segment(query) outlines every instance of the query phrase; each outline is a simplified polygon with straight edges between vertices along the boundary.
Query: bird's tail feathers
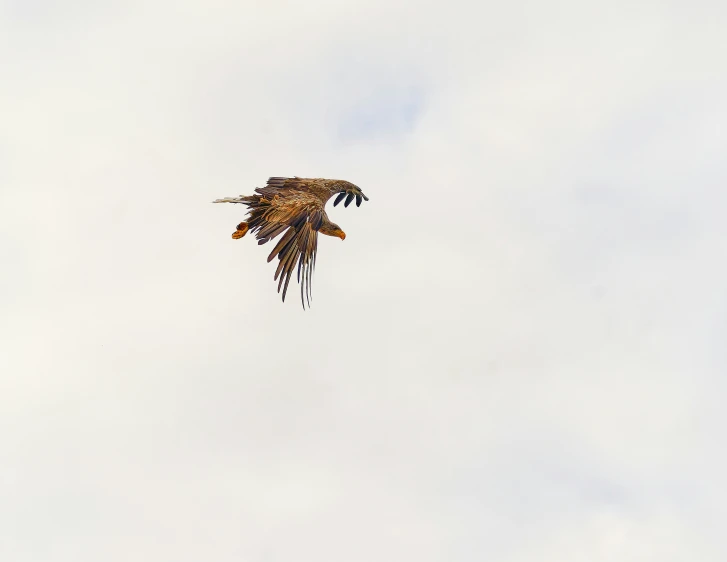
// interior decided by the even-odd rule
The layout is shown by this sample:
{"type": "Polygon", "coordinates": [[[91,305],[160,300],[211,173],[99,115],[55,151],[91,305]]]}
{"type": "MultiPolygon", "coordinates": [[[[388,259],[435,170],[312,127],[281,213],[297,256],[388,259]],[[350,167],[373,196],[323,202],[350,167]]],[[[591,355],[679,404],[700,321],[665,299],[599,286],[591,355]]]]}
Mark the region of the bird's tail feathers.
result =
{"type": "Polygon", "coordinates": [[[211,203],[244,203],[249,202],[249,197],[245,196],[241,196],[239,197],[232,197],[217,199],[211,203]]]}

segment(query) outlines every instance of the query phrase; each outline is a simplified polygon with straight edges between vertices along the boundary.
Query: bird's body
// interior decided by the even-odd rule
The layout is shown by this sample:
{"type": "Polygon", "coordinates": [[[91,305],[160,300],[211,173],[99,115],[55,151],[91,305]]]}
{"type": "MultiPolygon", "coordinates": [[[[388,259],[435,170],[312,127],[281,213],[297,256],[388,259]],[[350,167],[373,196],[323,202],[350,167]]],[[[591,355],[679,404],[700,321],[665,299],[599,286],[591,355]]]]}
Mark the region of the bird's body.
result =
{"type": "Polygon", "coordinates": [[[296,266],[298,280],[301,286],[301,299],[305,308],[306,299],[310,305],[310,287],[317,249],[317,233],[345,239],[346,235],[339,226],[330,221],[325,211],[325,205],[332,196],[338,194],[334,207],[346,196],[345,207],[355,198],[357,206],[368,199],[358,187],[348,181],[319,178],[295,178],[270,177],[265,187],[255,189],[256,195],[218,199],[213,203],[242,203],[248,206],[247,220],[238,224],[236,232],[232,234],[232,239],[241,239],[248,231],[255,234],[258,244],[263,244],[284,233],[268,257],[268,262],[277,256],[279,261],[274,280],[279,278],[278,293],[283,286],[283,302],[286,294],[289,280],[296,266]]]}

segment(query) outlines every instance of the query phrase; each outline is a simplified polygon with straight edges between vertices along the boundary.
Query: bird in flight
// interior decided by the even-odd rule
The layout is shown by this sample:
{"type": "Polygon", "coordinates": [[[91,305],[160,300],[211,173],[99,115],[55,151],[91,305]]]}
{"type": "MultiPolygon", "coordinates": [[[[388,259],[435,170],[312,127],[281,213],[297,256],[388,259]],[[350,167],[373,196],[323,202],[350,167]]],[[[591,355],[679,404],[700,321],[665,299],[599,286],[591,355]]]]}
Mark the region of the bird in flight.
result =
{"type": "Polygon", "coordinates": [[[316,260],[318,233],[343,239],[347,236],[338,225],[330,221],[325,211],[325,205],[330,198],[337,194],[333,204],[337,205],[345,198],[344,206],[348,207],[355,197],[357,207],[361,205],[362,200],[369,200],[359,187],[347,181],[334,179],[270,177],[265,187],[255,189],[255,195],[217,199],[212,203],[242,203],[248,206],[246,221],[238,224],[232,238],[237,240],[244,237],[248,231],[254,233],[259,245],[263,244],[283,234],[268,257],[268,263],[277,256],[279,262],[273,279],[278,281],[278,294],[283,287],[282,299],[284,303],[289,281],[297,267],[297,277],[301,290],[301,301],[305,310],[306,302],[310,305],[312,275],[316,260]]]}

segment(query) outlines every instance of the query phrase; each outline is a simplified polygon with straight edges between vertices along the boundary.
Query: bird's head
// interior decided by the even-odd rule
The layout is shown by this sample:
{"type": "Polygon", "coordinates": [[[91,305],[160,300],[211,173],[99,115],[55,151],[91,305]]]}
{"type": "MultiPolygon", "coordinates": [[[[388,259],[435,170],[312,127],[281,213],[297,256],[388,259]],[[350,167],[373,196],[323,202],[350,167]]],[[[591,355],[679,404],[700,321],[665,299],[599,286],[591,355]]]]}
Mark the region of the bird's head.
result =
{"type": "Polygon", "coordinates": [[[337,225],[333,223],[331,223],[322,226],[319,230],[322,234],[330,236],[338,237],[342,240],[345,240],[346,236],[345,232],[337,225]]]}

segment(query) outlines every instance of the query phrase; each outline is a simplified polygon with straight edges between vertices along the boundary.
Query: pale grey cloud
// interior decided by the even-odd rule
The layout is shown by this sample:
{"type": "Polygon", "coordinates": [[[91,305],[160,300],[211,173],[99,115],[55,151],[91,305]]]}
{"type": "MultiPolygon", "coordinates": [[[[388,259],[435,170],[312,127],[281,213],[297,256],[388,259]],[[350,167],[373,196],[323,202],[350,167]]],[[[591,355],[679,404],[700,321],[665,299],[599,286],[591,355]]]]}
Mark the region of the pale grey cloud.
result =
{"type": "Polygon", "coordinates": [[[418,560],[578,561],[723,560],[727,459],[722,451],[725,309],[724,134],[727,124],[726,11],[720,2],[429,4],[391,2],[238,4],[190,1],[93,3],[80,10],[58,2],[5,2],[0,8],[0,111],[0,255],[5,273],[0,279],[0,557],[4,560],[418,560]],[[361,207],[329,211],[348,234],[346,241],[321,239],[312,310],[302,312],[295,292],[281,305],[264,248],[228,237],[242,210],[208,203],[217,197],[249,192],[272,174],[350,178],[372,198],[361,207]]]}

